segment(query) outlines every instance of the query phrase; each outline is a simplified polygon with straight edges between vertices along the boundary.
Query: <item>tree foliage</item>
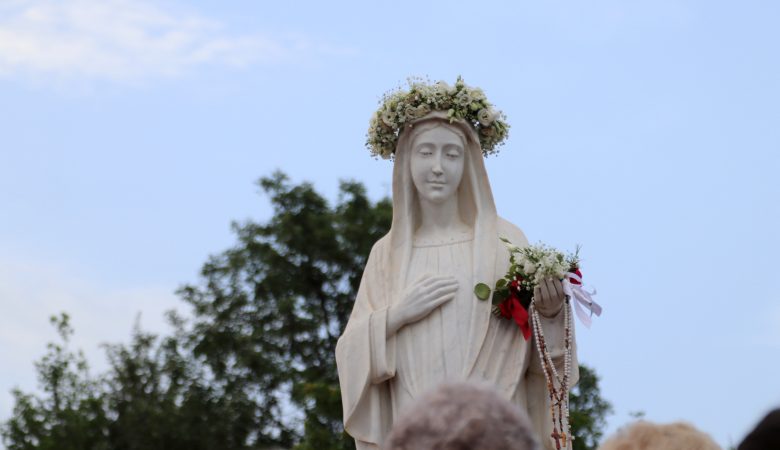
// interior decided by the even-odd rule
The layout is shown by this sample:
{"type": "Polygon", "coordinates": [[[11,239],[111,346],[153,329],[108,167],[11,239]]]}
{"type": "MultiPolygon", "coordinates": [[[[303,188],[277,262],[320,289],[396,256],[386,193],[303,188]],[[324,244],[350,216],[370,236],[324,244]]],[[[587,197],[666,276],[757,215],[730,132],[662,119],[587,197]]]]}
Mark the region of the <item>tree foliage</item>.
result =
{"type": "MultiPolygon", "coordinates": [[[[90,374],[84,356],[69,349],[72,332],[66,314],[52,320],[63,342],[49,345],[47,354],[36,364],[41,390],[37,395],[14,390],[15,405],[13,415],[0,429],[8,450],[163,450],[242,450],[272,448],[294,448],[300,450],[354,450],[354,441],[343,432],[341,401],[334,356],[336,340],[346,325],[371,245],[389,230],[392,214],[389,199],[372,202],[359,182],[341,182],[338,200],[332,207],[309,183],[291,184],[285,175],[276,173],[258,183],[273,205],[273,216],[265,223],[250,221],[232,224],[237,240],[232,247],[207,259],[198,282],[181,287],[178,295],[192,308],[187,320],[171,313],[169,319],[174,331],[168,336],[154,336],[136,327],[128,343],[106,346],[110,369],[96,377],[90,374]]],[[[600,397],[596,374],[582,365],[579,385],[572,394],[572,420],[576,449],[592,448],[600,437],[609,404],[600,397]]]]}
{"type": "Polygon", "coordinates": [[[266,441],[287,447],[295,444],[302,449],[346,449],[354,446],[343,432],[340,395],[334,357],[336,340],[346,324],[367,256],[373,243],[387,231],[391,218],[391,204],[387,199],[374,203],[368,200],[362,184],[342,181],[339,202],[334,209],[307,182],[293,187],[282,173],[260,180],[261,187],[269,195],[274,208],[274,215],[267,224],[249,222],[233,225],[239,242],[236,246],[210,259],[203,268],[201,286],[184,286],[180,291],[183,299],[194,308],[193,335],[195,355],[203,357],[215,376],[235,389],[251,395],[257,406],[258,428],[266,441]],[[303,430],[297,421],[302,418],[303,430]]]}
{"type": "Polygon", "coordinates": [[[612,412],[612,404],[601,396],[599,385],[599,377],[593,369],[580,363],[579,379],[578,383],[570,393],[570,422],[575,439],[573,443],[573,450],[595,450],[599,443],[606,425],[606,416],[612,412]]]}
{"type": "Polygon", "coordinates": [[[48,344],[46,355],[35,364],[42,395],[24,393],[18,389],[11,391],[15,401],[12,418],[3,426],[2,433],[8,450],[59,450],[108,449],[104,439],[109,420],[106,414],[105,399],[100,390],[98,381],[90,376],[86,359],[82,353],[72,351],[69,346],[73,332],[68,315],[63,313],[59,316],[50,318],[63,342],[48,344]]]}
{"type": "MultiPolygon", "coordinates": [[[[216,380],[210,379],[186,346],[187,339],[180,325],[173,335],[162,339],[136,328],[129,343],[108,346],[109,370],[98,377],[91,376],[83,355],[69,350],[69,341],[72,334],[68,315],[51,318],[60,333],[62,344],[49,344],[47,354],[36,364],[42,393],[37,395],[14,390],[15,404],[12,418],[2,426],[2,438],[8,450],[147,450],[152,449],[179,450],[244,449],[262,447],[246,445],[255,429],[248,417],[253,416],[253,403],[244,397],[227,395],[216,380]]],[[[174,324],[181,324],[181,320],[171,317],[174,324]]]]}

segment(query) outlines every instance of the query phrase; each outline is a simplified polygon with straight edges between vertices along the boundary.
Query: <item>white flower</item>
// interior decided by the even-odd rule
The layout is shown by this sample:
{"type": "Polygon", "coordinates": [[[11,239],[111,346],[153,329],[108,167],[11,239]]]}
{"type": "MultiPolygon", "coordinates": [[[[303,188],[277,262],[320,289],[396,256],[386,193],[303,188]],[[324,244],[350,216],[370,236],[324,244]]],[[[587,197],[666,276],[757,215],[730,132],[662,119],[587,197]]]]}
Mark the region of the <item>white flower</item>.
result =
{"type": "Polygon", "coordinates": [[[394,127],[395,125],[393,120],[393,116],[392,112],[388,110],[384,110],[381,115],[381,119],[383,123],[389,127],[394,127]]]}
{"type": "Polygon", "coordinates": [[[486,108],[484,108],[479,110],[478,115],[478,119],[481,125],[487,127],[491,125],[494,119],[494,115],[493,112],[486,108]]]}
{"type": "Polygon", "coordinates": [[[459,76],[454,86],[443,82],[432,83],[422,78],[407,78],[409,89],[405,90],[400,87],[385,94],[380,101],[380,107],[370,125],[366,143],[373,154],[385,154],[388,149],[394,149],[401,127],[413,120],[424,117],[433,110],[440,110],[446,112],[450,122],[460,118],[476,126],[482,152],[486,156],[495,152],[495,148],[506,138],[508,126],[502,113],[493,110],[481,89],[467,86],[459,76]]]}
{"type": "Polygon", "coordinates": [[[533,274],[537,271],[537,267],[534,263],[530,261],[526,261],[523,266],[523,272],[524,272],[529,275],[533,274]]]}
{"type": "Polygon", "coordinates": [[[438,81],[434,86],[437,92],[441,94],[441,95],[445,95],[450,91],[451,87],[444,81],[438,81]]]}
{"type": "Polygon", "coordinates": [[[456,95],[454,100],[456,104],[464,108],[469,107],[473,100],[468,91],[466,90],[462,90],[456,95]]]}

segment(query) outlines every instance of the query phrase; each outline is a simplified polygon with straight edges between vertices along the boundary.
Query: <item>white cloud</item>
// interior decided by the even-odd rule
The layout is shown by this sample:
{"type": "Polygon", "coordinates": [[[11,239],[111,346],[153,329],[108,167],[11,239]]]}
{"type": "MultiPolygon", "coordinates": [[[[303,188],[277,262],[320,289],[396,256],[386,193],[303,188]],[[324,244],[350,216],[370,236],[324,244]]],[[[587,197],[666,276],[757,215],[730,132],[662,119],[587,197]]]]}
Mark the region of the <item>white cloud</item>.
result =
{"type": "Polygon", "coordinates": [[[107,364],[102,344],[107,343],[127,342],[138,314],[142,314],[141,329],[159,333],[166,332],[168,328],[163,317],[165,311],[174,308],[186,309],[173,292],[174,287],[163,286],[141,287],[118,287],[95,281],[88,276],[73,270],[46,263],[34,262],[12,262],[0,260],[0,367],[0,422],[9,416],[13,405],[10,390],[17,386],[28,392],[36,388],[36,376],[33,362],[46,352],[46,343],[58,339],[48,319],[63,311],[69,313],[75,333],[72,343],[74,349],[83,349],[92,368],[97,372],[105,368],[107,364]]]}
{"type": "Polygon", "coordinates": [[[3,0],[0,10],[0,75],[50,75],[65,77],[107,79],[115,81],[131,81],[162,76],[176,76],[198,65],[214,65],[240,67],[255,63],[279,63],[292,62],[314,54],[340,52],[335,48],[313,43],[302,37],[280,39],[257,35],[236,36],[225,32],[223,25],[194,13],[162,9],[159,5],[147,0],[3,0]]]}

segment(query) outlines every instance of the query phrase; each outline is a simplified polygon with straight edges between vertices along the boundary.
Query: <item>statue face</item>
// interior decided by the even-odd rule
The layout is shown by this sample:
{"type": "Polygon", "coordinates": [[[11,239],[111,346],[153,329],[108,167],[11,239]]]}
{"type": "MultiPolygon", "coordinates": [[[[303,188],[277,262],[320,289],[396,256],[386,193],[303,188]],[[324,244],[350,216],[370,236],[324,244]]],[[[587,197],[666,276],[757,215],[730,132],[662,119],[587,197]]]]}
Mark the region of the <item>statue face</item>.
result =
{"type": "Polygon", "coordinates": [[[411,147],[411,173],[414,184],[420,197],[434,203],[441,203],[452,197],[456,193],[462,177],[464,166],[464,146],[460,136],[445,126],[439,126],[422,132],[414,140],[411,147]]]}

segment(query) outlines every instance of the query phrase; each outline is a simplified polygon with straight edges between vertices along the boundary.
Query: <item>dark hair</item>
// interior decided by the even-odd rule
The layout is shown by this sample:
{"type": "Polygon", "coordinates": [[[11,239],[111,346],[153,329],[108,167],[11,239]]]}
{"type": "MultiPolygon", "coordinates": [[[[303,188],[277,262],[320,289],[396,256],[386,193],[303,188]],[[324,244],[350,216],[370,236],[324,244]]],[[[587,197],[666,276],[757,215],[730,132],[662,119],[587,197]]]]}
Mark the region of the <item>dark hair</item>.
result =
{"type": "Polygon", "coordinates": [[[765,416],[756,426],[744,439],[738,447],[738,450],[753,450],[780,449],[780,409],[775,409],[765,416]]]}

